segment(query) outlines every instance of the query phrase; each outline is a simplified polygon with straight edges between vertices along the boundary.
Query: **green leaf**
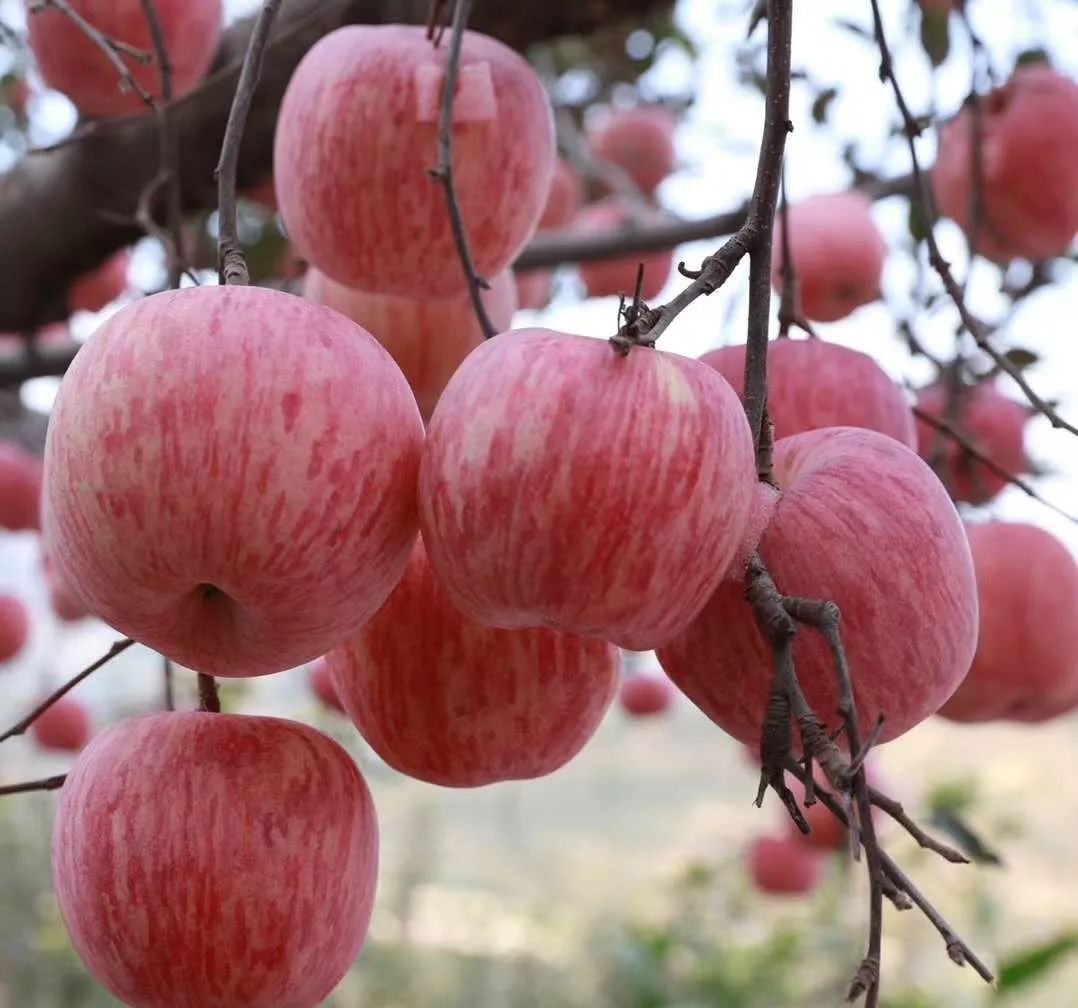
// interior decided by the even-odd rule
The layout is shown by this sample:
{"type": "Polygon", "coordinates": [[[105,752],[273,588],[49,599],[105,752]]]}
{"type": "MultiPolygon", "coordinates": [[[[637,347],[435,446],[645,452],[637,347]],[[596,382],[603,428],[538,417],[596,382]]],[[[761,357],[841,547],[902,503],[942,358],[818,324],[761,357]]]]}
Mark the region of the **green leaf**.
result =
{"type": "Polygon", "coordinates": [[[1004,354],[1005,359],[1014,367],[1019,370],[1024,369],[1038,362],[1039,358],[1035,352],[1022,348],[1012,348],[1004,354]]]}
{"type": "Polygon", "coordinates": [[[948,57],[950,38],[949,29],[950,21],[949,12],[922,10],[922,15],[920,35],[922,45],[933,67],[939,67],[948,57]]]}
{"type": "Polygon", "coordinates": [[[838,93],[838,89],[833,87],[829,87],[820,92],[816,97],[811,108],[811,114],[813,119],[817,124],[822,125],[826,123],[829,108],[838,93]]]}
{"type": "Polygon", "coordinates": [[[1055,967],[1070,954],[1078,949],[1078,932],[1065,932],[1045,944],[1028,949],[1011,957],[1000,964],[997,982],[997,996],[1003,997],[1017,989],[1027,986],[1055,967]]]}
{"type": "Polygon", "coordinates": [[[1020,53],[1016,59],[1016,66],[1023,66],[1033,64],[1044,64],[1051,65],[1051,60],[1048,52],[1044,49],[1038,47],[1025,50],[1020,53]]]}

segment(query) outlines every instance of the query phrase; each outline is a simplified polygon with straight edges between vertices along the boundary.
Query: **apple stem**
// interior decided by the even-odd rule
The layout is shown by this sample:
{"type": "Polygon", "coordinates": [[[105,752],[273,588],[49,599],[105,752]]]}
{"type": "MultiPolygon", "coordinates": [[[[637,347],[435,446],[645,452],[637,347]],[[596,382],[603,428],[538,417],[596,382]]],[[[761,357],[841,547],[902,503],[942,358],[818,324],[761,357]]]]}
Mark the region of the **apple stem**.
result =
{"type": "Polygon", "coordinates": [[[199,709],[204,712],[211,713],[220,713],[221,709],[220,700],[216,681],[213,676],[200,672],[197,676],[199,703],[199,709]]]}

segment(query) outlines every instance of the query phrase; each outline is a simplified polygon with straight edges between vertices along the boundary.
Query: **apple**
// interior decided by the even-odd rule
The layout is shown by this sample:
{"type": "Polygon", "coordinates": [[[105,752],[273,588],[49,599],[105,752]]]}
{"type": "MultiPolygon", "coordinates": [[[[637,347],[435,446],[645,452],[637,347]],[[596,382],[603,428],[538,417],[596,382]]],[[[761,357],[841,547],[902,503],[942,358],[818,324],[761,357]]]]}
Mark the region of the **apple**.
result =
{"type": "Polygon", "coordinates": [[[100,733],[79,755],[62,790],[52,840],[53,879],[61,914],[75,949],[91,974],[115,997],[138,1008],[309,1008],[321,1004],[352,964],[368,930],[376,884],[378,841],[376,815],[369,791],[353,761],[339,745],[308,726],[277,718],[185,712],[152,714],[126,720],[100,733]]]}
{"type": "Polygon", "coordinates": [[[612,164],[623,170],[643,193],[651,195],[676,168],[676,154],[673,140],[676,121],[671,111],[661,106],[642,106],[613,110],[590,137],[592,153],[597,160],[612,164]]]}
{"type": "Polygon", "coordinates": [[[636,718],[653,716],[665,713],[670,709],[674,699],[673,688],[668,678],[660,672],[646,672],[638,671],[625,675],[621,681],[618,697],[621,708],[628,716],[636,718]]]}
{"type": "Polygon", "coordinates": [[[543,310],[550,302],[553,291],[553,273],[548,270],[533,270],[513,274],[516,287],[516,293],[518,308],[522,310],[543,310]]]}
{"type": "MultiPolygon", "coordinates": [[[[146,106],[134,90],[124,90],[116,69],[90,38],[61,11],[48,7],[28,12],[28,41],[45,84],[66,94],[84,117],[99,118],[148,114],[146,106]]],[[[173,99],[180,98],[192,91],[206,74],[219,41],[222,24],[222,0],[154,0],[173,73],[173,99]]],[[[67,0],[68,6],[106,36],[143,52],[156,52],[141,0],[67,0]]],[[[121,53],[127,68],[140,85],[156,99],[161,98],[160,71],[156,59],[144,64],[121,53]]]]}
{"type": "MultiPolygon", "coordinates": [[[[783,489],[757,548],[778,587],[786,595],[833,601],[840,607],[842,632],[855,692],[859,719],[866,733],[880,715],[886,715],[880,741],[895,739],[938,710],[967,672],[977,643],[977,594],[969,548],[961,522],[942,485],[921,458],[898,441],[874,431],[845,427],[806,432],[778,441],[774,450],[775,476],[783,489]]],[[[677,686],[719,726],[745,745],[758,745],[772,676],[773,656],[756,628],[741,576],[730,576],[720,585],[693,624],[657,652],[661,665],[677,686]]],[[[821,636],[805,627],[794,642],[797,675],[811,708],[832,728],[838,725],[839,694],[833,662],[821,636]]]]}
{"type": "Polygon", "coordinates": [[[278,211],[274,177],[271,175],[266,177],[258,184],[246,190],[243,194],[246,199],[259,205],[264,209],[274,212],[278,211]]]}
{"type": "MultiPolygon", "coordinates": [[[[1003,395],[993,383],[986,382],[959,390],[951,423],[986,456],[1006,471],[1019,476],[1029,469],[1024,447],[1024,428],[1031,416],[1030,408],[1003,395]]],[[[918,451],[921,457],[935,466],[955,500],[984,505],[998,495],[1008,483],[982,463],[968,454],[962,446],[924,421],[917,420],[918,451]]],[[[917,398],[917,406],[926,413],[939,418],[948,415],[948,393],[943,385],[938,384],[922,389],[917,398]]]]}
{"type": "Polygon", "coordinates": [[[339,713],[346,713],[336,688],[333,683],[326,657],[321,657],[309,667],[308,679],[312,692],[324,707],[339,713]]]}
{"type": "Polygon", "coordinates": [[[50,706],[31,724],[30,733],[37,744],[43,748],[60,752],[79,752],[91,738],[91,722],[88,710],[80,701],[73,697],[65,695],[50,706]]]}
{"type": "Polygon", "coordinates": [[[129,251],[123,250],[109,258],[100,267],[79,279],[71,287],[68,297],[68,305],[71,311],[97,312],[124,294],[128,285],[128,270],[131,256],[129,251]]]}
{"type": "MultiPolygon", "coordinates": [[[[810,828],[810,834],[802,834],[792,820],[786,815],[787,829],[790,836],[816,850],[830,852],[847,850],[849,845],[847,826],[833,814],[821,800],[811,805],[804,805],[804,786],[797,779],[787,774],[787,784],[794,795],[810,828]]],[[[865,769],[868,784],[872,787],[879,787],[878,774],[871,763],[866,762],[865,769]]],[[[820,787],[831,792],[834,790],[817,766],[814,778],[820,787]]],[[[873,821],[879,821],[879,809],[873,808],[873,821]]]]}
{"type": "Polygon", "coordinates": [[[122,308],[91,337],[66,373],[52,415],[46,443],[44,526],[53,559],[92,612],[119,630],[187,667],[218,676],[256,676],[301,665],[342,642],[381,605],[403,572],[417,531],[415,487],[423,437],[422,422],[407,383],[392,360],[370,335],[340,314],[292,295],[258,287],[202,287],[159,293],[122,308]]]}
{"type": "Polygon", "coordinates": [[[0,527],[13,531],[29,530],[38,528],[42,477],[42,464],[39,458],[14,441],[0,440],[0,527]]]}
{"type": "Polygon", "coordinates": [[[982,218],[974,236],[971,218],[974,157],[971,147],[974,133],[973,110],[967,105],[940,130],[937,160],[930,177],[938,212],[954,220],[974,240],[976,251],[1001,263],[1013,258],[1040,260],[1066,253],[1078,229],[1078,189],[1074,184],[1074,166],[1078,159],[1078,83],[1042,64],[1019,66],[1008,82],[980,99],[982,218]]]}
{"type": "Polygon", "coordinates": [[[748,874],[753,886],[760,892],[773,895],[804,895],[816,888],[822,879],[824,863],[819,853],[788,835],[757,837],[749,847],[746,856],[748,874]]]}
{"type": "MultiPolygon", "coordinates": [[[[408,380],[424,419],[428,420],[447,382],[468,353],[483,342],[484,335],[467,291],[446,299],[416,298],[352,290],[332,281],[315,268],[310,268],[304,280],[303,295],[310,300],[327,305],[351,319],[372,334],[389,352],[408,380]]],[[[511,272],[506,271],[491,279],[490,288],[482,294],[488,316],[498,332],[509,329],[516,307],[516,291],[511,272]]]]}
{"type": "MultiPolygon", "coordinates": [[[[887,247],[871,215],[871,201],[859,192],[848,191],[814,196],[788,206],[789,246],[798,284],[801,311],[807,319],[818,322],[833,322],[845,318],[858,308],[879,298],[882,273],[887,247]]],[[[784,254],[782,216],[777,214],[773,241],[772,284],[781,293],[784,254]]]]}
{"type": "MultiPolygon", "coordinates": [[[[641,298],[649,303],[659,297],[673,269],[674,252],[672,248],[635,254],[628,257],[582,262],[578,268],[588,297],[623,295],[629,299],[634,295],[639,265],[645,266],[641,298]]],[[[586,207],[574,219],[570,230],[590,234],[623,230],[631,231],[634,221],[633,211],[625,201],[618,197],[609,197],[604,200],[586,207]]],[[[660,218],[659,214],[648,211],[641,216],[644,220],[660,218]]]]}
{"type": "Polygon", "coordinates": [[[1040,711],[1053,711],[1063,701],[1065,707],[1078,691],[1078,565],[1066,547],[1046,530],[1024,523],[993,521],[966,525],[974,565],[980,608],[980,625],[976,653],[966,678],[938,713],[954,721],[983,721],[1004,718],[1037,719],[1040,711]]]}
{"type": "Polygon", "coordinates": [[[41,564],[45,582],[49,592],[50,603],[56,615],[65,622],[74,622],[90,615],[89,609],[71,585],[66,576],[53,560],[49,548],[43,544],[41,555],[41,564]]]}
{"type": "Polygon", "coordinates": [[[636,348],[623,357],[607,342],[545,329],[521,329],[495,336],[468,356],[449,383],[431,419],[419,480],[420,521],[430,560],[452,603],[473,621],[505,628],[546,627],[605,639],[631,650],[649,650],[682,631],[706,602],[738,548],[749,521],[757,481],[751,437],[740,402],[720,374],[694,360],[652,349],[636,348]]]}
{"type": "MultiPolygon", "coordinates": [[[[448,46],[433,48],[421,26],[345,26],[325,36],[309,50],[292,77],[281,105],[275,141],[274,167],[279,210],[297,251],[331,279],[352,288],[419,298],[446,298],[460,293],[467,285],[452,235],[444,190],[429,174],[438,162],[437,146],[448,46]]],[[[454,175],[459,206],[477,273],[488,278],[506,270],[534,233],[549,192],[555,153],[552,111],[540,79],[520,55],[492,38],[471,31],[464,35],[453,113],[454,175]]]]}
{"type": "MultiPolygon", "coordinates": [[[[778,439],[805,431],[834,426],[861,427],[889,435],[909,447],[916,447],[917,442],[912,412],[900,387],[867,354],[820,339],[777,339],[768,345],[768,410],[778,439]]],[[[705,353],[700,359],[720,372],[740,396],[744,390],[746,347],[742,344],[723,347],[705,353]]]]}
{"type": "Polygon", "coordinates": [[[11,595],[0,594],[0,663],[8,662],[17,656],[25,646],[29,638],[30,618],[26,607],[20,599],[11,595]]]}
{"type": "Polygon", "coordinates": [[[552,773],[573,758],[593,735],[617,690],[617,650],[606,643],[544,629],[505,630],[480,625],[458,612],[434,576],[421,540],[413,551],[408,570],[382,609],[345,645],[327,656],[333,682],[346,710],[367,742],[392,767],[419,780],[450,787],[477,787],[501,781],[532,779],[552,773]]]}

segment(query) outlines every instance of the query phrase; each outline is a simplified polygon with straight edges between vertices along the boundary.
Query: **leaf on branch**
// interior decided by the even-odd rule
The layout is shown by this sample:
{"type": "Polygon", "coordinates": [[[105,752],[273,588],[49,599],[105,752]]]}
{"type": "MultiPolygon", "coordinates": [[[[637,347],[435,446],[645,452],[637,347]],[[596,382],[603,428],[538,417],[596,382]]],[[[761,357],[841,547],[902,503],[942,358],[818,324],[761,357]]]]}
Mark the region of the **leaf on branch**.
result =
{"type": "Polygon", "coordinates": [[[1033,351],[1023,348],[1012,348],[1004,354],[1005,359],[1013,366],[1020,370],[1024,369],[1038,362],[1039,356],[1033,351]]]}
{"type": "Polygon", "coordinates": [[[950,35],[949,31],[950,19],[949,10],[923,10],[920,34],[922,46],[933,67],[938,67],[946,60],[949,53],[950,35]]]}
{"type": "Polygon", "coordinates": [[[1025,950],[1002,962],[998,971],[997,996],[1002,998],[1016,990],[1027,986],[1058,965],[1065,957],[1078,950],[1078,932],[1065,932],[1048,942],[1025,950]]]}
{"type": "Polygon", "coordinates": [[[811,114],[814,122],[820,125],[824,125],[827,120],[830,106],[838,94],[838,89],[833,87],[829,87],[820,92],[816,97],[811,107],[811,114]]]}

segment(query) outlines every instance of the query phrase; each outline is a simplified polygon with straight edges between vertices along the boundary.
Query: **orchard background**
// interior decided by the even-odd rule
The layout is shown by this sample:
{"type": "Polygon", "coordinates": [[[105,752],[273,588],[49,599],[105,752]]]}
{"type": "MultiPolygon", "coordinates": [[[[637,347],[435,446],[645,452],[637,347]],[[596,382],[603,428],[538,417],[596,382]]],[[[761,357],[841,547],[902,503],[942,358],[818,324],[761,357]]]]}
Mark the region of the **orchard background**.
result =
{"type": "MultiPolygon", "coordinates": [[[[549,778],[472,790],[442,789],[396,774],[365,745],[347,719],[318,702],[303,668],[262,678],[219,681],[223,709],[294,718],[320,727],[353,753],[375,795],[383,844],[372,932],[356,964],[327,1003],[337,1005],[652,1005],[811,1006],[840,1003],[859,955],[868,885],[844,852],[823,857],[815,890],[797,900],[760,894],[745,867],[751,840],[787,829],[774,793],[759,811],[750,804],[758,773],[742,748],[680,695],[658,717],[632,717],[616,703],[581,754],[549,778]]],[[[931,926],[916,913],[885,911],[882,1004],[897,1008],[1070,1004],[1078,979],[1078,923],[1070,895],[1078,870],[1072,839],[1078,801],[1070,770],[1078,756],[1074,716],[1039,724],[962,725],[934,717],[872,755],[876,772],[913,815],[964,850],[998,855],[1003,865],[953,866],[918,848],[893,822],[880,823],[881,841],[999,976],[997,993],[949,963],[931,926]]],[[[560,109],[559,145],[577,155],[607,107],[660,102],[676,111],[677,167],[658,189],[658,204],[671,219],[695,220],[738,211],[752,191],[763,110],[765,22],[746,38],[752,4],[694,1],[594,5],[564,17],[586,32],[546,39],[543,18],[480,0],[475,11],[522,46],[560,109]]],[[[871,209],[888,247],[880,297],[840,321],[814,325],[819,337],[867,353],[912,396],[934,378],[934,365],[909,342],[946,361],[958,346],[980,372],[992,367],[958,331],[958,315],[929,263],[909,195],[909,153],[891,91],[880,79],[869,0],[795,5],[786,187],[791,206],[814,194],[895,184],[871,209]]],[[[108,141],[80,127],[72,104],[42,86],[25,47],[23,4],[1,3],[5,108],[0,108],[1,220],[0,330],[39,332],[40,355],[28,359],[15,337],[0,348],[0,434],[39,451],[64,357],[128,302],[168,286],[165,251],[157,236],[136,238],[124,293],[100,312],[67,314],[56,294],[118,247],[115,228],[138,232],[108,204],[125,186],[122,158],[107,188],[57,189],[57,202],[85,211],[61,231],[38,189],[23,201],[11,180],[33,158],[39,166],[99,158],[108,141]],[[31,85],[25,114],[16,111],[17,81],[31,85]]],[[[1078,78],[1078,5],[1071,0],[967,4],[968,25],[957,13],[922,31],[922,11],[910,0],[881,0],[880,9],[903,94],[914,114],[938,125],[955,113],[972,88],[1006,81],[1016,64],[1046,57],[1063,76],[1078,78]]],[[[57,795],[27,794],[0,799],[0,1006],[114,1005],[72,952],[52,894],[48,841],[57,795]]],[[[1074,356],[1066,343],[1078,298],[1074,249],[1039,266],[971,259],[961,230],[941,219],[935,234],[975,316],[995,325],[989,339],[1063,418],[1078,418],[1074,356]]],[[[35,532],[0,532],[0,591],[21,598],[31,613],[30,641],[12,661],[0,665],[1,729],[109,648],[117,633],[91,618],[64,622],[53,609],[35,532]]],[[[1038,498],[1010,485],[981,509],[962,504],[963,517],[1030,521],[1078,552],[1078,473],[1073,436],[1037,414],[1026,427],[1027,478],[1038,498]]],[[[163,705],[162,658],[136,646],[76,687],[95,729],[163,705]]],[[[661,348],[694,357],[716,346],[744,342],[748,288],[744,266],[713,295],[694,301],[660,338],[661,348]]],[[[519,312],[513,322],[606,338],[620,328],[617,297],[589,298],[574,265],[558,266],[549,306],[519,312]]],[[[256,200],[243,200],[238,221],[254,283],[296,284],[278,217],[256,200]]],[[[72,755],[49,753],[28,736],[0,743],[0,785],[64,773],[72,755]]],[[[185,215],[187,256],[201,283],[216,282],[216,215],[207,208],[185,215]]],[[[240,197],[268,179],[268,152],[245,147],[240,169],[240,197]]],[[[694,268],[730,230],[678,245],[673,259],[694,268]]],[[[197,704],[195,676],[177,668],[172,678],[178,708],[197,704]]],[[[212,208],[212,177],[184,180],[186,202],[212,208]]],[[[185,137],[182,163],[219,149],[221,136],[185,137]]],[[[668,301],[689,282],[673,270],[652,306],[668,301]]],[[[935,125],[917,143],[922,166],[933,165],[935,125]]],[[[257,103],[247,135],[273,138],[257,103]]],[[[258,4],[226,3],[229,21],[249,15],[258,4]]],[[[1023,393],[1004,375],[998,388],[1017,402],[1023,393]]],[[[404,15],[422,21],[429,5],[415,2],[404,15]]],[[[653,668],[654,658],[632,656],[629,667],[653,668]]]]}

